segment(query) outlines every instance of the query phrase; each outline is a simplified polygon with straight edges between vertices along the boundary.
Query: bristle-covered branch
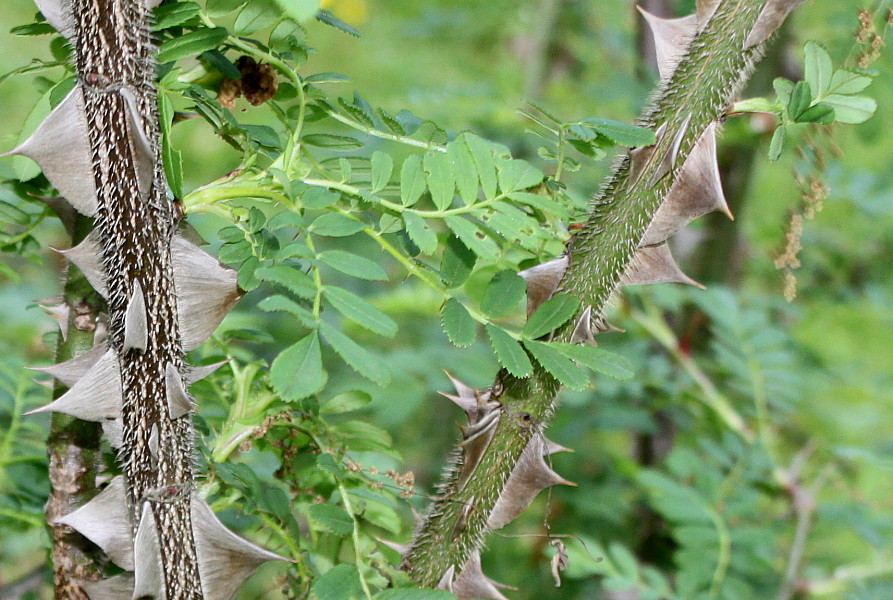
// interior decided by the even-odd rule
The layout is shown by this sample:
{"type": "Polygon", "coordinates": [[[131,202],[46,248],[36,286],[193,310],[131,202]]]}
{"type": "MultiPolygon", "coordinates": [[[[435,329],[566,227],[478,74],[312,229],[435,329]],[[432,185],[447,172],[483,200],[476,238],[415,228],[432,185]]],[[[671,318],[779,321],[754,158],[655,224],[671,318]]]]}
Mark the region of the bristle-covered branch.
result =
{"type": "MultiPolygon", "coordinates": [[[[580,314],[550,335],[553,341],[586,343],[596,331],[607,329],[602,315],[611,297],[621,285],[676,281],[694,283],[675,266],[666,239],[694,218],[716,209],[729,214],[718,178],[715,154],[715,132],[729,102],[750,74],[766,40],[795,4],[797,0],[706,0],[698,3],[697,15],[670,21],[646,15],[655,37],[662,83],[639,123],[658,132],[655,145],[633,149],[619,163],[595,200],[589,219],[561,257],[522,273],[528,285],[528,313],[558,291],[581,298],[580,314]]],[[[409,550],[405,553],[403,567],[417,583],[452,590],[460,600],[504,597],[480,571],[479,552],[487,530],[504,526],[525,508],[539,490],[556,483],[566,483],[542,460],[552,447],[542,433],[552,413],[559,383],[543,369],[537,367],[531,377],[522,380],[501,371],[495,384],[482,392],[460,387],[457,401],[470,419],[453,466],[447,470],[438,499],[434,501],[409,550]],[[489,417],[469,412],[485,399],[489,417]],[[486,447],[469,452],[470,442],[486,438],[486,447]]]]}
{"type": "Polygon", "coordinates": [[[96,230],[75,248],[64,252],[108,303],[108,338],[103,344],[45,370],[71,389],[47,405],[31,412],[61,412],[79,419],[101,423],[120,459],[125,474],[112,480],[94,499],[55,521],[75,529],[102,549],[116,565],[134,572],[89,586],[91,598],[129,597],[159,600],[226,600],[261,561],[281,558],[229,533],[194,491],[194,436],[190,414],[195,409],[187,389],[189,383],[207,374],[209,369],[193,369],[184,363],[184,352],[195,348],[211,334],[240,295],[234,272],[176,234],[177,212],[169,199],[161,161],[154,78],[156,69],[149,19],[155,0],[38,0],[38,8],[72,45],[77,84],[26,142],[11,152],[34,158],[50,181],[78,212],[95,218],[96,230]]]}

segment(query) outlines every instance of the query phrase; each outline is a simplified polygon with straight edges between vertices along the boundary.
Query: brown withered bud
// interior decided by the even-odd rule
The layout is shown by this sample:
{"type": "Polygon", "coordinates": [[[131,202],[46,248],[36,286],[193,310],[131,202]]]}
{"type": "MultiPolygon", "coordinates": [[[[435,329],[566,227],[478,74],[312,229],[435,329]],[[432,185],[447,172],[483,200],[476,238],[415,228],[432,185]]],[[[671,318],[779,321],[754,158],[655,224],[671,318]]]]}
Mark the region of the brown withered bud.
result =
{"type": "Polygon", "coordinates": [[[241,79],[237,80],[226,78],[222,79],[218,92],[218,102],[224,107],[232,109],[238,97],[244,96],[251,105],[257,106],[272,98],[278,88],[278,84],[275,71],[271,65],[258,62],[250,56],[244,55],[236,60],[235,65],[241,73],[241,79]]]}
{"type": "Polygon", "coordinates": [[[249,56],[242,56],[235,62],[242,75],[241,84],[242,93],[251,105],[257,106],[273,97],[278,87],[275,71],[271,65],[259,63],[249,56]]]}

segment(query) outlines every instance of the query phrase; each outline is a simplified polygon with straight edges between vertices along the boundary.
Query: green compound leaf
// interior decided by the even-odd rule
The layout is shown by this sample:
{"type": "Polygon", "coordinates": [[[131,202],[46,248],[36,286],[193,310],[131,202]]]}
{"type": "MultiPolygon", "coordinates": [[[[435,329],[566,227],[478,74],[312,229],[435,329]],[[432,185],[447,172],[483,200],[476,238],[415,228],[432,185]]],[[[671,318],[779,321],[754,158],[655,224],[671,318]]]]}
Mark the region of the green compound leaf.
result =
{"type": "Polygon", "coordinates": [[[316,257],[325,264],[337,270],[349,275],[363,279],[383,281],[387,280],[388,276],[385,270],[377,263],[361,256],[341,250],[330,250],[321,252],[316,257]]]}
{"type": "Polygon", "coordinates": [[[522,329],[520,334],[531,339],[535,339],[547,334],[563,324],[573,317],[579,307],[581,301],[576,297],[564,294],[559,294],[552,297],[537,308],[522,329]]]}
{"type": "Polygon", "coordinates": [[[443,329],[452,343],[459,347],[466,347],[472,344],[475,339],[475,321],[461,303],[454,298],[450,298],[444,305],[441,314],[441,320],[443,329]]]}
{"type": "Polygon", "coordinates": [[[629,380],[634,376],[634,370],[632,364],[625,358],[619,355],[594,346],[581,345],[551,342],[550,345],[567,357],[590,369],[611,377],[622,380],[629,380]]]}
{"type": "Polygon", "coordinates": [[[380,151],[375,151],[371,157],[371,192],[375,193],[382,190],[389,184],[393,171],[393,160],[390,155],[380,151]]]}
{"type": "Polygon", "coordinates": [[[401,214],[405,225],[406,231],[410,238],[424,254],[430,255],[436,252],[438,246],[437,241],[437,235],[426,221],[417,213],[411,210],[407,210],[401,214]]]}
{"type": "Polygon", "coordinates": [[[391,318],[359,296],[342,288],[330,286],[325,286],[322,292],[336,310],[344,316],[372,332],[388,337],[392,337],[396,334],[398,326],[391,318]]]}
{"type": "Polygon", "coordinates": [[[260,267],[255,270],[254,275],[257,279],[280,285],[299,296],[312,299],[316,296],[317,288],[312,278],[298,268],[285,265],[272,265],[274,266],[260,267]]]}
{"type": "Polygon", "coordinates": [[[505,270],[497,273],[491,280],[484,292],[481,304],[481,309],[488,317],[495,318],[503,316],[513,308],[526,296],[526,281],[513,271],[505,270]]]}
{"type": "Polygon", "coordinates": [[[529,340],[525,340],[524,345],[533,355],[539,364],[563,384],[572,389],[585,389],[589,383],[589,376],[585,369],[581,368],[551,345],[547,343],[529,340]]]}
{"type": "Polygon", "coordinates": [[[294,401],[310,396],[322,389],[327,380],[327,373],[323,368],[318,333],[314,331],[279,354],[273,362],[270,369],[270,379],[274,389],[278,393],[286,400],[294,401]]]}
{"type": "Polygon", "coordinates": [[[221,45],[228,36],[228,31],[224,28],[219,27],[211,29],[204,28],[173,38],[162,43],[158,50],[157,59],[160,64],[174,61],[189,56],[196,55],[208,50],[214,49],[221,45]]]}
{"type": "Polygon", "coordinates": [[[206,7],[208,14],[211,18],[218,18],[226,15],[240,8],[246,4],[247,0],[207,0],[206,7]]]}
{"type": "Polygon", "coordinates": [[[400,181],[401,201],[403,205],[409,207],[413,205],[418,201],[425,189],[425,176],[422,164],[422,159],[416,155],[411,155],[404,160],[401,170],[400,181]]]}
{"type": "Polygon", "coordinates": [[[358,373],[381,386],[387,385],[391,378],[387,365],[377,357],[359,345],[335,327],[324,321],[320,322],[320,331],[325,339],[342,359],[358,373]]]}
{"type": "Polygon", "coordinates": [[[366,224],[353,218],[346,216],[336,212],[328,212],[317,217],[309,227],[309,231],[318,235],[330,237],[344,237],[356,234],[367,226],[366,224]]]}
{"type": "Polygon", "coordinates": [[[532,372],[533,368],[528,356],[520,344],[507,333],[499,327],[487,323],[486,328],[487,333],[500,364],[504,367],[513,375],[517,377],[528,377],[532,372]]]}

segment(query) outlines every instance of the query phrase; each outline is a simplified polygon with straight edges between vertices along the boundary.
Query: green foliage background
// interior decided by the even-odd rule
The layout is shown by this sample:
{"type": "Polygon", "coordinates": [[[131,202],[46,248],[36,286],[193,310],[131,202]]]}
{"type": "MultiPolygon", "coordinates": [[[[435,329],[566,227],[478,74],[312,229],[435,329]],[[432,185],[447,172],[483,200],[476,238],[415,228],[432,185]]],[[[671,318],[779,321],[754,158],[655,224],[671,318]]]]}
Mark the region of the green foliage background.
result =
{"type": "MultiPolygon", "coordinates": [[[[724,167],[753,150],[752,176],[723,184],[737,203],[735,228],[720,228],[710,220],[694,224],[695,231],[738,235],[733,264],[710,266],[714,246],[687,237],[676,250],[684,269],[698,274],[709,291],[660,286],[630,291],[616,304],[611,321],[628,333],[600,335],[599,345],[632,361],[636,375],[626,382],[595,375],[591,390],[566,392],[549,437],[577,453],[554,456],[555,469],[579,487],[553,489],[505,531],[514,537],[493,536],[482,561],[489,577],[520,587],[510,598],[593,598],[635,587],[643,598],[775,598],[797,527],[790,490],[815,485],[815,514],[804,545],[804,598],[887,599],[893,591],[893,451],[888,432],[893,419],[892,272],[888,258],[893,252],[892,140],[885,133],[893,118],[892,58],[886,51],[874,65],[880,73],[870,91],[880,108],[869,122],[832,131],[841,154],[829,156],[822,176],[831,190],[822,210],[805,227],[796,301],[784,302],[782,273],[772,264],[800,195],[792,170],[805,171],[805,160],[790,145],[775,164],[766,159],[771,130],[757,117],[729,118],[720,150],[724,167]],[[552,533],[564,534],[570,560],[559,589],[551,581],[545,519],[552,533]],[[724,400],[743,419],[745,433],[762,434],[767,444],[748,443],[711,409],[724,400]],[[669,455],[656,461],[643,460],[642,445],[664,441],[668,429],[675,431],[669,455]],[[789,490],[779,483],[794,473],[789,490]]],[[[382,388],[362,378],[326,350],[322,356],[329,373],[321,418],[313,402],[284,403],[261,381],[269,363],[307,334],[295,319],[257,309],[271,288],[262,286],[242,300],[204,355],[238,357],[237,386],[227,370],[198,389],[207,455],[230,457],[208,479],[230,523],[251,532],[265,521],[300,539],[301,575],[318,576],[337,563],[359,563],[368,580],[381,585],[397,558],[373,542],[374,536],[406,542],[412,529],[410,509],[375,471],[413,471],[418,495],[409,499],[420,512],[455,439],[459,410],[435,393],[449,388],[443,368],[478,387],[490,383],[498,365],[482,332],[468,349],[453,347],[439,326],[442,298],[386,262],[388,282],[335,279],[364,297],[400,327],[394,337],[375,336],[345,321],[340,326],[390,367],[391,381],[382,388]],[[221,431],[240,431],[228,404],[235,397],[264,404],[242,416],[249,421],[294,408],[301,413],[295,437],[275,433],[246,452],[220,443],[221,431]],[[297,482],[282,484],[282,438],[310,448],[311,437],[348,450],[361,472],[302,458],[290,466],[297,482]],[[351,525],[337,507],[346,485],[363,508],[361,552],[351,551],[351,525]],[[264,332],[259,339],[232,333],[247,329],[264,332]]],[[[405,108],[453,133],[470,129],[551,174],[552,166],[537,155],[539,142],[517,110],[529,98],[568,121],[595,115],[631,122],[655,81],[636,50],[636,14],[628,1],[563,2],[542,57],[547,77],[539,80],[533,48],[548,1],[428,2],[338,0],[327,7],[362,31],[358,40],[319,23],[307,23],[308,44],[315,49],[298,73],[340,72],[351,78],[329,94],[350,99],[354,90],[392,115],[405,108]]],[[[68,244],[63,230],[48,219],[33,232],[39,243],[4,253],[0,322],[0,586],[34,570],[46,561],[41,509],[48,490],[42,444],[49,420],[14,416],[48,399],[20,365],[49,363],[55,335],[53,323],[33,306],[33,300],[57,294],[61,262],[49,248],[68,244]]],[[[784,33],[795,62],[806,39],[822,41],[838,63],[851,52],[858,3],[848,1],[802,5],[784,33]]],[[[241,156],[198,118],[174,127],[173,143],[182,152],[187,192],[238,167],[241,156]]],[[[12,147],[22,124],[44,90],[32,77],[17,77],[0,84],[3,148],[12,147]]],[[[50,58],[46,37],[18,37],[2,33],[0,70],[6,72],[36,57],[50,58]]],[[[575,154],[582,168],[565,176],[569,196],[580,201],[593,193],[610,163],[575,154]]],[[[286,569],[267,564],[242,597],[277,597],[274,588],[303,589],[300,582],[276,580],[286,569]]],[[[35,11],[28,0],[0,4],[0,23],[29,23],[35,11]]],[[[235,115],[241,122],[276,126],[271,114],[239,102],[235,115]]],[[[198,215],[189,221],[211,241],[227,223],[216,215],[198,215]]],[[[323,240],[326,249],[346,248],[379,260],[364,241],[323,240]]],[[[492,269],[469,284],[469,295],[482,294],[492,269]]],[[[764,95],[772,75],[756,78],[754,93],[764,95]]],[[[0,190],[0,200],[19,207],[9,185],[0,190]]],[[[2,179],[15,178],[8,159],[0,163],[2,179]]],[[[382,142],[361,137],[367,156],[382,142]]],[[[779,59],[769,59],[764,71],[782,69],[779,59]]],[[[313,592],[323,600],[339,597],[321,588],[313,592]]],[[[319,132],[351,133],[322,123],[319,132]]],[[[689,13],[693,3],[679,2],[678,14],[689,13]]]]}

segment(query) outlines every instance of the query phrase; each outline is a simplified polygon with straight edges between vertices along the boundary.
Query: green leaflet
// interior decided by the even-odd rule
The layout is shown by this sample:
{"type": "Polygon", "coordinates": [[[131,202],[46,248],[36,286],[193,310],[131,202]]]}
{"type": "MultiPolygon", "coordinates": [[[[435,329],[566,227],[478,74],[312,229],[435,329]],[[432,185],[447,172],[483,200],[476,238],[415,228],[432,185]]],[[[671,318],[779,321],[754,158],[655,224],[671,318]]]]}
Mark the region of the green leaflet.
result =
{"type": "Polygon", "coordinates": [[[545,335],[567,322],[577,311],[581,302],[576,297],[564,294],[558,294],[553,296],[538,307],[521,330],[521,334],[531,339],[535,339],[545,335]]]}
{"type": "Polygon", "coordinates": [[[528,356],[520,344],[507,333],[499,327],[487,323],[486,328],[487,333],[500,364],[506,368],[511,374],[517,377],[526,377],[531,374],[533,368],[528,356]]]}
{"type": "Polygon", "coordinates": [[[441,314],[441,321],[443,329],[452,343],[457,346],[462,347],[468,346],[474,342],[475,338],[475,321],[461,303],[454,298],[450,298],[446,302],[443,307],[441,314]]]}
{"type": "Polygon", "coordinates": [[[526,291],[526,282],[514,271],[505,270],[499,272],[493,277],[485,290],[481,303],[481,309],[488,317],[495,318],[503,316],[522,301],[525,297],[526,291]]]}
{"type": "Polygon", "coordinates": [[[437,235],[425,219],[416,212],[411,210],[402,212],[402,216],[406,231],[410,238],[418,247],[421,252],[429,255],[435,253],[438,246],[437,239],[437,235]]]}
{"type": "Polygon", "coordinates": [[[397,330],[397,324],[391,318],[359,296],[342,288],[331,286],[324,286],[323,293],[327,300],[344,316],[372,332],[388,337],[393,337],[397,330]]]}
{"type": "Polygon", "coordinates": [[[388,279],[387,273],[379,264],[359,255],[340,250],[328,250],[319,253],[317,257],[319,261],[337,270],[349,275],[363,279],[372,280],[384,281],[388,279]]]}
{"type": "Polygon", "coordinates": [[[198,54],[219,47],[229,34],[225,28],[217,27],[215,28],[202,28],[168,40],[160,45],[157,57],[159,63],[171,62],[186,57],[198,54]]]}
{"type": "Polygon", "coordinates": [[[327,372],[323,369],[318,334],[314,331],[279,354],[273,362],[270,369],[270,378],[274,388],[285,400],[298,400],[314,394],[324,386],[327,380],[327,372]]]}
{"type": "Polygon", "coordinates": [[[320,321],[320,331],[325,339],[345,362],[360,374],[381,386],[387,385],[391,378],[387,365],[377,357],[359,345],[335,327],[324,321],[320,321]]]}

